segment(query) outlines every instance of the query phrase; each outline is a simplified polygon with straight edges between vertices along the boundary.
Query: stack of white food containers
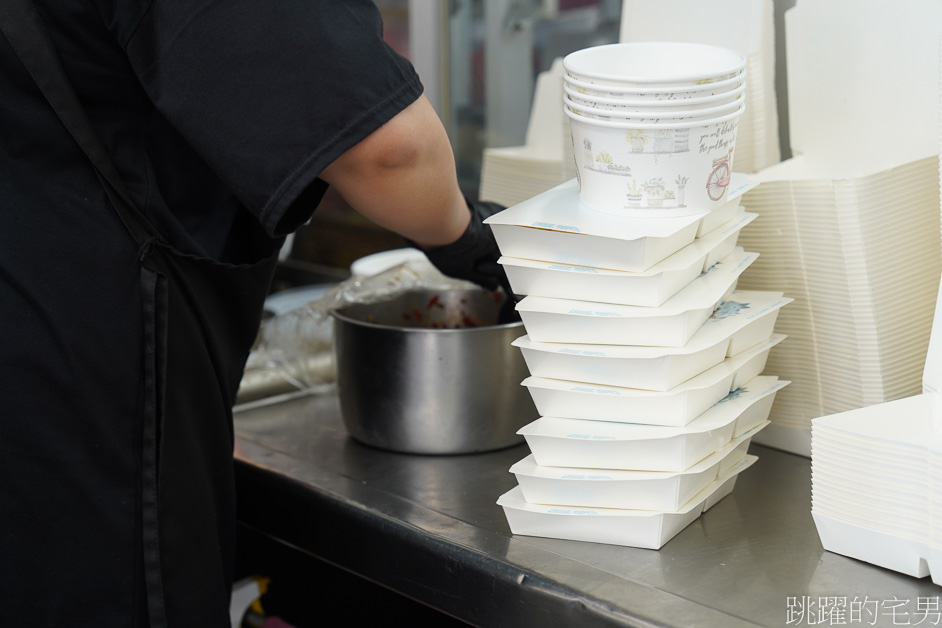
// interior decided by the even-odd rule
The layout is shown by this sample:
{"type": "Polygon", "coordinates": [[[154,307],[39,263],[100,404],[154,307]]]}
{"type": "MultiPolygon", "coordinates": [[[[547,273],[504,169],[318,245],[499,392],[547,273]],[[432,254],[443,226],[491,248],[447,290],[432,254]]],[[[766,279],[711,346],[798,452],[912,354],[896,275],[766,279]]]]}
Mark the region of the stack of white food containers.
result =
{"type": "Polygon", "coordinates": [[[772,423],[756,441],[803,455],[811,455],[812,419],[917,394],[929,337],[935,294],[942,268],[939,234],[939,43],[942,32],[942,3],[935,0],[912,0],[889,15],[878,0],[830,0],[826,2],[799,2],[785,12],[785,48],[787,59],[789,135],[794,157],[755,174],[760,183],[743,201],[763,217],[743,232],[740,243],[763,254],[742,278],[741,287],[774,285],[797,299],[780,317],[779,327],[790,339],[770,357],[769,369],[794,382],[775,402],[772,423]],[[883,142],[877,130],[891,125],[894,139],[883,142]],[[898,115],[900,98],[907,102],[904,115],[898,115]],[[866,72],[853,72],[847,68],[867,68],[866,72]]]}
{"type": "MultiPolygon", "coordinates": [[[[931,575],[933,582],[942,585],[942,396],[942,284],[940,280],[923,371],[921,394],[813,419],[811,430],[812,468],[812,514],[824,549],[920,578],[931,575]]],[[[942,119],[942,73],[939,69],[940,105],[937,115],[942,119]]],[[[942,136],[938,136],[939,152],[942,153],[942,136]]],[[[942,43],[940,39],[939,58],[942,63],[942,43]]],[[[941,178],[936,181],[942,194],[941,178]]]]}
{"type": "Polygon", "coordinates": [[[917,577],[931,576],[935,584],[942,584],[942,402],[942,288],[941,284],[922,382],[924,393],[815,419],[812,423],[812,513],[824,549],[917,577]]]}
{"type": "Polygon", "coordinates": [[[503,255],[500,261],[516,294],[528,295],[517,306],[528,334],[513,342],[521,349],[531,374],[525,382],[542,417],[521,429],[533,454],[511,467],[519,485],[498,500],[514,533],[657,549],[731,490],[738,474],[756,460],[745,452],[753,435],[764,427],[776,392],[788,383],[762,373],[770,350],[785,337],[773,332],[779,309],[792,300],[777,292],[735,290],[739,276],[759,256],[736,246],[739,231],[757,217],[740,207],[741,196],[755,183],[731,171],[737,119],[741,112],[744,58],[734,51],[710,46],[658,43],[602,46],[574,53],[565,59],[566,113],[571,119],[578,177],[487,219],[503,255]],[[632,110],[623,115],[608,96],[596,96],[593,91],[617,92],[632,110]],[[733,112],[715,112],[715,96],[728,98],[733,112]]]}
{"type": "Polygon", "coordinates": [[[816,419],[812,422],[813,518],[825,549],[920,578],[930,575],[936,584],[942,584],[942,441],[932,423],[939,415],[937,392],[919,395],[816,419]]]}

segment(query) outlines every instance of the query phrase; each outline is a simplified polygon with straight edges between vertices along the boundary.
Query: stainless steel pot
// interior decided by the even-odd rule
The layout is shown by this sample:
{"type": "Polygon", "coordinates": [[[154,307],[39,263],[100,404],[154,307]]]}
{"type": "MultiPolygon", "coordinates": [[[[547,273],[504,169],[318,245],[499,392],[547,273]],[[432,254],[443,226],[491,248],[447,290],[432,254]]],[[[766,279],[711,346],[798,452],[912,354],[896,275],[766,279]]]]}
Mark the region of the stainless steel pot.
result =
{"type": "Polygon", "coordinates": [[[529,375],[520,351],[510,343],[525,333],[521,321],[496,325],[501,303],[489,292],[481,290],[451,291],[411,291],[384,303],[351,305],[333,313],[339,397],[344,424],[352,438],[374,447],[408,453],[433,454],[456,454],[488,451],[515,445],[523,440],[515,431],[538,417],[528,390],[520,384],[529,375]]]}

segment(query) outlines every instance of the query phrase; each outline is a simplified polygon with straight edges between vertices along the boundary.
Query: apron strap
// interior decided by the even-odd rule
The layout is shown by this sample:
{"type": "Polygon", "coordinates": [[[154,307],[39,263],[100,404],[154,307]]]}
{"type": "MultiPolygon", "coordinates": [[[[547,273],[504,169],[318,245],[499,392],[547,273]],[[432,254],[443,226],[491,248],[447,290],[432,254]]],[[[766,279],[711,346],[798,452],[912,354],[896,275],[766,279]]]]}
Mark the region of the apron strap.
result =
{"type": "Polygon", "coordinates": [[[23,64],[61,121],[91,162],[102,185],[123,224],[142,250],[150,243],[163,240],[155,228],[135,208],[111,159],[90,122],[64,70],[39,14],[31,0],[4,0],[4,7],[0,14],[0,29],[23,64]]]}
{"type": "Polygon", "coordinates": [[[165,335],[157,332],[166,326],[165,283],[158,273],[148,268],[146,259],[155,244],[165,241],[145,217],[135,208],[111,159],[89,120],[64,70],[40,16],[31,0],[3,0],[3,8],[0,12],[0,29],[60,120],[88,158],[113,208],[139,248],[142,297],[144,301],[145,345],[145,364],[142,480],[143,556],[145,585],[149,623],[154,628],[167,626],[163,588],[158,531],[157,463],[158,415],[161,410],[157,406],[162,390],[165,349],[159,342],[165,335]]]}

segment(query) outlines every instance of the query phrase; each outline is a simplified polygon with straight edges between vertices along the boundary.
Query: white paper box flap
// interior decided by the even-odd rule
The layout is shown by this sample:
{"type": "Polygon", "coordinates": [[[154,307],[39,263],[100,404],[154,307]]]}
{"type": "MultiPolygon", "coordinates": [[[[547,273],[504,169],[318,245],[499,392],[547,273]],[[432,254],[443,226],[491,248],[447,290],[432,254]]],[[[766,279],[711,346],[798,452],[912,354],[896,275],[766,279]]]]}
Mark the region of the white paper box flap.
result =
{"type": "Polygon", "coordinates": [[[631,510],[604,508],[573,508],[539,504],[532,504],[525,501],[519,486],[512,489],[498,498],[498,505],[539,513],[567,516],[638,517],[654,517],[664,514],[684,514],[702,506],[708,497],[722,486],[728,480],[750,467],[759,458],[748,454],[741,462],[701,491],[680,508],[670,513],[654,511],[631,510]]]}
{"type": "Polygon", "coordinates": [[[942,392],[942,281],[940,287],[936,303],[935,314],[933,320],[923,376],[923,392],[942,392]]]}
{"type": "Polygon", "coordinates": [[[756,356],[764,352],[769,350],[784,340],[787,336],[783,334],[773,334],[770,338],[756,345],[749,349],[729,358],[725,361],[728,366],[734,370],[739,368],[756,356]]]}
{"type": "MultiPolygon", "coordinates": [[[[728,204],[715,209],[704,215],[700,222],[696,235],[697,239],[705,236],[725,224],[739,209],[738,205],[733,203],[726,203],[728,204]]],[[[741,198],[746,193],[759,185],[759,180],[745,175],[734,175],[730,190],[734,198],[741,198]]]]}
{"type": "Polygon", "coordinates": [[[784,296],[780,292],[746,291],[735,290],[724,302],[720,304],[698,332],[689,342],[705,343],[709,346],[713,344],[717,338],[729,338],[753,324],[762,325],[759,321],[773,315],[786,305],[795,300],[784,296]]]}
{"type": "Polygon", "coordinates": [[[567,272],[618,277],[649,277],[658,275],[668,271],[685,268],[704,257],[727,238],[736,233],[756,219],[759,214],[742,211],[725,224],[693,242],[667,258],[644,271],[634,272],[591,267],[502,256],[497,262],[503,265],[567,272]]]}
{"type": "MultiPolygon", "coordinates": [[[[705,214],[681,217],[635,218],[607,214],[591,210],[580,204],[577,179],[573,179],[487,218],[484,222],[488,224],[509,225],[626,240],[635,240],[643,238],[663,238],[672,236],[692,224],[699,224],[705,214]]],[[[728,203],[740,204],[743,194],[758,183],[739,173],[733,173],[731,183],[727,189],[728,203]]]]}
{"type": "Polygon", "coordinates": [[[511,471],[516,477],[525,499],[528,503],[670,512],[686,504],[703,489],[741,463],[747,454],[748,439],[729,444],[683,471],[639,471],[610,469],[540,466],[533,455],[513,465],[511,471]]]}
{"type": "Polygon", "coordinates": [[[739,447],[749,435],[729,442],[721,449],[707,456],[691,467],[683,471],[675,472],[563,467],[543,466],[537,464],[535,457],[531,454],[512,465],[509,471],[515,474],[551,479],[565,480],[569,479],[594,482],[659,480],[672,478],[681,475],[692,475],[701,473],[713,466],[718,464],[739,447]]]}
{"type": "Polygon", "coordinates": [[[933,435],[934,405],[936,401],[936,393],[926,393],[813,419],[812,430],[813,436],[819,429],[823,432],[843,432],[857,435],[862,438],[921,447],[925,447],[927,439],[933,435]]]}
{"type": "Polygon", "coordinates": [[[749,291],[734,291],[725,308],[721,305],[694,336],[683,347],[653,347],[633,345],[614,345],[541,342],[533,341],[527,334],[513,341],[514,346],[539,351],[619,359],[651,359],[668,355],[685,355],[697,352],[725,341],[749,324],[776,311],[794,300],[783,296],[781,292],[749,291]]]}
{"type": "Polygon", "coordinates": [[[573,392],[602,397],[642,398],[668,397],[689,391],[709,388],[725,378],[731,377],[734,371],[730,363],[733,359],[729,358],[723,362],[667,391],[655,391],[609,386],[595,386],[591,384],[530,376],[521,383],[529,388],[540,388],[573,392]]]}
{"type": "Polygon", "coordinates": [[[523,312],[544,312],[577,316],[612,318],[640,318],[670,316],[691,310],[715,306],[750,264],[758,258],[758,253],[744,252],[740,247],[734,252],[710,268],[660,307],[627,306],[611,304],[602,304],[575,300],[528,296],[517,304],[517,310],[523,312]]]}
{"type": "Polygon", "coordinates": [[[543,436],[581,441],[624,441],[665,439],[692,433],[701,433],[720,428],[737,420],[740,415],[754,403],[786,386],[790,382],[778,380],[776,376],[759,376],[750,381],[747,385],[733,392],[684,427],[646,425],[549,417],[542,417],[521,428],[517,433],[524,436],[543,436]]]}

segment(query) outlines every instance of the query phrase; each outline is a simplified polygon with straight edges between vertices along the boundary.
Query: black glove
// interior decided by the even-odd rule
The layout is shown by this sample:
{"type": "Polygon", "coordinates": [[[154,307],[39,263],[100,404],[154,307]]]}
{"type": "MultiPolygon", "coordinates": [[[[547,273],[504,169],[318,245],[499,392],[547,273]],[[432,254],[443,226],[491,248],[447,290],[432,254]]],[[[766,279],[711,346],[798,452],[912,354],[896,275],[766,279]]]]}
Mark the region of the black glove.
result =
{"type": "Polygon", "coordinates": [[[513,293],[502,266],[497,263],[500,253],[491,228],[483,223],[484,219],[506,208],[498,204],[491,202],[474,201],[468,203],[471,214],[471,220],[466,230],[456,242],[426,250],[425,254],[434,266],[442,273],[453,278],[469,280],[489,290],[496,290],[499,286],[503,288],[511,302],[513,293]]]}

